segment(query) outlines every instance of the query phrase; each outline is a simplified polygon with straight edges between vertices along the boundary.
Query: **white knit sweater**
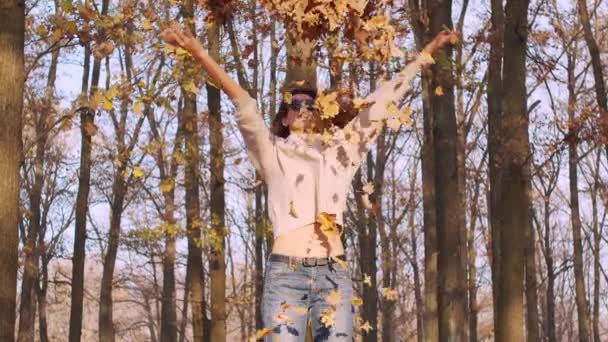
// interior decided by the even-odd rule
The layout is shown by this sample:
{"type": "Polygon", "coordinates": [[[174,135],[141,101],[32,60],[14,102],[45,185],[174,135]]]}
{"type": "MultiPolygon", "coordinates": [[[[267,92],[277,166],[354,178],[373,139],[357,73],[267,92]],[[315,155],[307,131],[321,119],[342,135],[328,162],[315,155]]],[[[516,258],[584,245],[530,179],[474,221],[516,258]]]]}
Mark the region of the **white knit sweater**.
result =
{"type": "Polygon", "coordinates": [[[323,142],[320,134],[310,134],[292,133],[285,139],[273,135],[265,124],[258,110],[256,101],[247,95],[234,100],[238,125],[244,139],[250,160],[264,179],[268,187],[269,215],[275,237],[295,229],[314,223],[318,214],[324,212],[336,215],[336,222],[342,225],[347,193],[353,177],[366,154],[370,145],[374,142],[388,115],[387,106],[391,101],[397,102],[409,88],[409,84],[422,65],[433,62],[429,55],[419,55],[416,60],[409,64],[390,81],[381,81],[376,89],[365,100],[373,105],[363,110],[341,130],[337,130],[333,136],[331,143],[323,142]]]}

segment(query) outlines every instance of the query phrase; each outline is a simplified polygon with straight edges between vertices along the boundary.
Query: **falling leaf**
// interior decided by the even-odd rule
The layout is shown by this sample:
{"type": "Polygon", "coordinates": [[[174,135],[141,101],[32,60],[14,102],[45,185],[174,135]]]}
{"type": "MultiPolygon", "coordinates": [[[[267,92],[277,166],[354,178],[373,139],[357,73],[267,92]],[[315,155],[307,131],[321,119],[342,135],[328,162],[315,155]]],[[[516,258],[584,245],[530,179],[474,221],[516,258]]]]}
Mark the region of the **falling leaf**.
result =
{"type": "Polygon", "coordinates": [[[351,300],[352,305],[356,306],[360,306],[364,303],[363,302],[362,298],[358,297],[353,297],[351,300]]]}
{"type": "Polygon", "coordinates": [[[166,193],[172,191],[174,187],[174,180],[170,178],[167,178],[162,181],[160,185],[160,190],[164,193],[166,193]]]}
{"type": "Polygon", "coordinates": [[[44,38],[45,37],[48,35],[48,31],[45,25],[42,24],[37,27],[37,32],[40,36],[44,38]]]}
{"type": "Polygon", "coordinates": [[[334,289],[332,289],[329,294],[325,299],[327,303],[333,306],[337,306],[340,304],[341,300],[341,295],[342,297],[340,290],[334,289]]]}
{"type": "Polygon", "coordinates": [[[144,19],[142,22],[142,28],[148,31],[153,29],[152,25],[148,19],[144,19]]]}
{"type": "Polygon", "coordinates": [[[317,97],[316,101],[316,105],[320,112],[321,119],[330,119],[335,117],[339,112],[339,105],[337,99],[338,92],[335,91],[325,95],[322,94],[317,97]]]}
{"type": "Polygon", "coordinates": [[[425,51],[421,52],[419,57],[422,64],[434,64],[435,62],[435,61],[431,55],[431,54],[425,51]]]}
{"type": "Polygon", "coordinates": [[[325,129],[321,136],[321,142],[326,146],[330,146],[332,145],[334,141],[334,137],[332,133],[325,129]]]}
{"type": "Polygon", "coordinates": [[[327,328],[329,328],[335,325],[335,310],[331,309],[326,309],[321,312],[320,317],[321,323],[327,328]]]}
{"type": "Polygon", "coordinates": [[[366,321],[358,327],[360,328],[360,329],[366,333],[367,333],[371,330],[373,330],[373,328],[369,322],[370,321],[366,321]]]}
{"type": "Polygon", "coordinates": [[[444,94],[444,92],[441,86],[437,86],[435,90],[435,94],[438,96],[443,96],[444,94]]]}
{"type": "Polygon", "coordinates": [[[394,301],[398,300],[399,296],[397,291],[395,289],[383,287],[381,291],[383,296],[386,300],[393,301],[394,301]]]}
{"type": "Polygon", "coordinates": [[[293,96],[292,93],[288,92],[286,92],[284,93],[284,97],[283,101],[287,104],[291,104],[293,96]]]}
{"type": "Polygon", "coordinates": [[[371,195],[374,191],[374,186],[372,182],[369,182],[363,186],[362,189],[365,194],[371,195]]]}
{"type": "Polygon", "coordinates": [[[295,206],[293,200],[289,202],[289,213],[292,217],[297,218],[299,218],[298,217],[295,206]]]}
{"type": "Polygon", "coordinates": [[[269,328],[264,328],[257,331],[255,336],[255,340],[258,340],[264,338],[264,337],[269,335],[272,333],[273,329],[269,328]]]}
{"type": "Polygon", "coordinates": [[[411,114],[412,112],[410,107],[406,107],[401,111],[400,112],[398,118],[401,123],[402,124],[406,124],[406,125],[411,123],[411,114]]]}
{"type": "Polygon", "coordinates": [[[133,108],[133,112],[136,114],[141,115],[143,111],[143,103],[139,100],[138,100],[134,103],[133,108]]]}
{"type": "Polygon", "coordinates": [[[305,80],[302,80],[294,82],[294,85],[297,87],[301,87],[305,84],[305,80]]]}
{"type": "Polygon", "coordinates": [[[370,275],[366,274],[364,274],[364,278],[363,283],[366,285],[371,287],[372,286],[371,279],[370,275]]]}
{"type": "Polygon", "coordinates": [[[295,306],[297,307],[292,307],[291,310],[298,314],[304,315],[308,313],[308,308],[299,306],[295,306]]]}
{"type": "Polygon", "coordinates": [[[317,222],[318,224],[319,222],[321,231],[325,233],[326,235],[339,233],[338,229],[337,224],[335,221],[336,219],[336,215],[334,214],[330,214],[326,212],[322,212],[318,214],[317,218],[317,222]]]}
{"type": "Polygon", "coordinates": [[[144,174],[143,170],[139,167],[135,167],[133,170],[133,176],[136,178],[140,178],[144,176],[144,174]]]}
{"type": "Polygon", "coordinates": [[[402,124],[399,119],[395,117],[391,117],[386,120],[386,126],[392,130],[394,131],[398,131],[402,124]]]}
{"type": "Polygon", "coordinates": [[[109,111],[113,109],[113,102],[107,98],[104,98],[104,101],[103,106],[104,110],[109,111]]]}

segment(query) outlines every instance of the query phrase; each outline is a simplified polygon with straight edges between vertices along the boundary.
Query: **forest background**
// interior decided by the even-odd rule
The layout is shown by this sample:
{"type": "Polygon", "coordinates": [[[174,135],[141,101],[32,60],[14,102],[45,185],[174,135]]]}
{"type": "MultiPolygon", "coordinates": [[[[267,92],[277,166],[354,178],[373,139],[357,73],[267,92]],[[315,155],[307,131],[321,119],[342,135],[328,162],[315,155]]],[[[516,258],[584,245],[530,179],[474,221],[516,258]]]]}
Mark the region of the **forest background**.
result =
{"type": "Polygon", "coordinates": [[[345,215],[344,239],[356,289],[357,341],[604,341],[608,338],[607,207],[608,116],[606,81],[608,70],[608,3],[604,0],[507,0],[255,1],[170,0],[126,1],[9,0],[0,6],[0,145],[3,157],[0,188],[2,208],[0,250],[0,341],[29,341],[248,341],[266,333],[259,312],[265,261],[272,244],[264,185],[249,162],[233,114],[233,105],[182,50],[169,49],[158,36],[171,21],[190,26],[210,53],[256,99],[267,123],[275,115],[284,82],[312,73],[323,89],[348,89],[354,97],[365,97],[380,79],[400,71],[432,37],[446,26],[462,33],[462,43],[440,51],[432,67],[424,69],[400,104],[400,122],[388,122],[354,180],[345,215]],[[309,61],[288,37],[302,33],[318,45],[309,61]]]}

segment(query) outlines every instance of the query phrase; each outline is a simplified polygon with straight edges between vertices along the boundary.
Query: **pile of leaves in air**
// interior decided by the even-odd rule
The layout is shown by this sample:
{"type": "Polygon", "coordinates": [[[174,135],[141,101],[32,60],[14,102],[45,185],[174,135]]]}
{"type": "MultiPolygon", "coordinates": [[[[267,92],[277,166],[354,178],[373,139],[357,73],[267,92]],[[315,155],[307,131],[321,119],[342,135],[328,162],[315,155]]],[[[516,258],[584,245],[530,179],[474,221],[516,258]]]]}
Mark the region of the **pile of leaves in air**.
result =
{"type": "Polygon", "coordinates": [[[268,11],[279,17],[286,27],[288,37],[293,40],[304,39],[319,40],[330,50],[330,54],[335,58],[347,60],[355,56],[360,59],[387,62],[392,57],[403,57],[403,52],[396,47],[394,43],[396,32],[394,28],[382,13],[382,9],[367,0],[339,0],[335,1],[317,0],[261,0],[268,11]],[[343,41],[338,41],[337,37],[344,37],[343,41]]]}

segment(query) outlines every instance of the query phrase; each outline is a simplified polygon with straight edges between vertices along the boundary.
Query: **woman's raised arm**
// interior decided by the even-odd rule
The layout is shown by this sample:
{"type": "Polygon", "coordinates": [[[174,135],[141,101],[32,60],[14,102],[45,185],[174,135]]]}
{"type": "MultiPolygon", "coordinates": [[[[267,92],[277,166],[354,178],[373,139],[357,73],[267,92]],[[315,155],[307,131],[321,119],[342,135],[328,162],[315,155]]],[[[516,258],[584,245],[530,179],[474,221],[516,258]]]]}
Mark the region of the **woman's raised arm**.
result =
{"type": "Polygon", "coordinates": [[[425,64],[433,63],[432,55],[438,50],[449,43],[454,44],[459,40],[458,34],[450,30],[444,30],[437,35],[422,51],[415,60],[410,63],[400,72],[391,79],[386,81],[380,81],[378,87],[370,94],[365,98],[365,102],[370,103],[369,107],[362,110],[357,116],[346,125],[345,130],[359,135],[357,150],[363,154],[376,138],[383,124],[383,120],[388,119],[389,115],[388,105],[392,102],[396,103],[405,93],[409,88],[411,81],[425,64]]]}
{"type": "Polygon", "coordinates": [[[236,118],[246,146],[248,155],[255,168],[265,177],[272,166],[274,161],[271,153],[274,148],[274,137],[265,124],[262,116],[258,111],[256,101],[219,65],[210,57],[201,44],[187,27],[183,32],[176,23],[173,23],[161,33],[161,38],[170,44],[184,49],[189,52],[192,56],[202,67],[218,88],[226,92],[236,107],[236,118]]]}
{"type": "Polygon", "coordinates": [[[180,47],[189,52],[192,56],[203,68],[216,85],[222,90],[233,100],[240,98],[248,93],[225,72],[226,71],[212,59],[205,50],[198,39],[196,39],[188,27],[181,31],[177,23],[171,23],[161,34],[161,38],[170,44],[175,46],[180,47]]]}

